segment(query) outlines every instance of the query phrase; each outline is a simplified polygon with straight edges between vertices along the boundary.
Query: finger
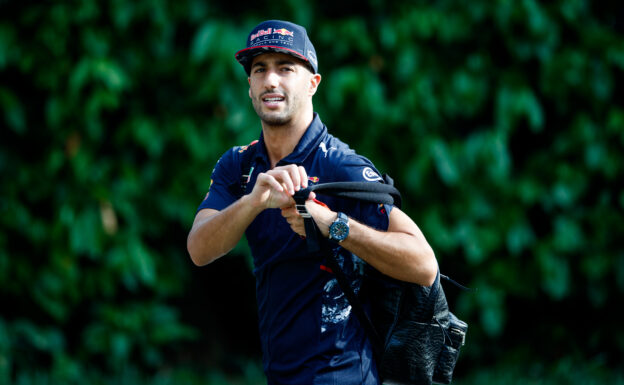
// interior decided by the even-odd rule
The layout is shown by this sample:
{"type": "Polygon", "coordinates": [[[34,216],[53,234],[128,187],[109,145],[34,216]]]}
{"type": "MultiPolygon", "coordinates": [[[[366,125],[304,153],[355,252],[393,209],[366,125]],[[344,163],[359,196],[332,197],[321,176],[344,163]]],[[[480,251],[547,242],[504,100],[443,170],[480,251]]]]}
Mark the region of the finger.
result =
{"type": "Polygon", "coordinates": [[[308,186],[308,178],[307,173],[304,167],[303,166],[299,166],[298,168],[299,176],[300,174],[301,185],[303,188],[307,188],[308,186]]]}
{"type": "Polygon", "coordinates": [[[316,194],[312,191],[311,191],[308,197],[308,200],[312,200],[316,199],[316,194]]]}
{"type": "Polygon", "coordinates": [[[295,209],[295,206],[293,205],[286,205],[280,208],[283,211],[281,212],[285,212],[292,209],[295,209]]]}
{"type": "Polygon", "coordinates": [[[302,184],[302,181],[298,166],[294,165],[289,165],[288,167],[288,171],[289,173],[294,186],[295,191],[299,191],[302,184]]]}
{"type": "Polygon", "coordinates": [[[281,209],[281,214],[283,217],[288,219],[289,218],[293,217],[298,214],[297,210],[292,206],[286,206],[281,209]]]}
{"type": "Polygon", "coordinates": [[[283,216],[293,231],[301,236],[305,236],[305,228],[303,224],[303,219],[299,215],[296,209],[285,208],[281,211],[287,215],[283,216]]]}
{"type": "MultiPolygon", "coordinates": [[[[289,195],[288,194],[285,198],[287,199],[287,202],[284,203],[279,206],[278,208],[283,209],[281,208],[295,207],[296,203],[293,197],[289,195]]],[[[295,210],[296,212],[296,209],[295,210]]]]}
{"type": "Polygon", "coordinates": [[[272,175],[284,185],[286,191],[287,191],[291,194],[289,195],[294,195],[294,187],[292,179],[290,175],[287,171],[283,169],[279,170],[275,169],[269,172],[272,175]]]}
{"type": "Polygon", "coordinates": [[[258,181],[262,184],[268,185],[271,188],[278,191],[279,192],[283,192],[284,190],[283,186],[276,180],[273,176],[266,173],[263,173],[258,175],[258,181]]]}
{"type": "Polygon", "coordinates": [[[288,190],[292,196],[294,193],[297,189],[298,191],[298,185],[295,179],[293,179],[293,174],[291,170],[287,170],[289,171],[285,171],[286,178],[285,179],[286,184],[287,182],[288,190]]]}

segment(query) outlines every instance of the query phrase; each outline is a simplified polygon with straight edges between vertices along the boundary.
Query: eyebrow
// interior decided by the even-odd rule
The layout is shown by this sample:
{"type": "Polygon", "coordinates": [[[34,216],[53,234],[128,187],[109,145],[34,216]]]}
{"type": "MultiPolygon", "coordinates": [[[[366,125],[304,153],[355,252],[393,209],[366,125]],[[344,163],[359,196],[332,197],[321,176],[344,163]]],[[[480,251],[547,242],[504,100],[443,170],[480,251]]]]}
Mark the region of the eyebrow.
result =
{"type": "MultiPolygon", "coordinates": [[[[294,65],[298,64],[293,60],[287,59],[282,59],[277,62],[277,64],[278,66],[283,65],[294,65]]],[[[262,67],[266,67],[267,65],[268,64],[264,61],[257,61],[257,62],[253,64],[251,68],[254,68],[258,66],[262,67]]]]}

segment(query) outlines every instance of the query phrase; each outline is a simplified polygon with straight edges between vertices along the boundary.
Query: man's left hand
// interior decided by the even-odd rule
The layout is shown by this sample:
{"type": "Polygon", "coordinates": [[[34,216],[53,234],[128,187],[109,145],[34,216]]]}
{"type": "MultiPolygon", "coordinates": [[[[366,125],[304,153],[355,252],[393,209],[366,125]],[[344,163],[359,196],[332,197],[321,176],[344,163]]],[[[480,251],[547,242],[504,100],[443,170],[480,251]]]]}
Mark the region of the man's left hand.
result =
{"type": "MultiPolygon", "coordinates": [[[[316,195],[312,192],[305,205],[308,212],[316,222],[317,226],[324,237],[329,237],[329,227],[338,215],[326,206],[318,203],[314,200],[316,195]]],[[[286,219],[293,231],[302,236],[306,236],[303,217],[299,214],[294,205],[292,206],[284,207],[281,212],[283,217],[286,219]]]]}

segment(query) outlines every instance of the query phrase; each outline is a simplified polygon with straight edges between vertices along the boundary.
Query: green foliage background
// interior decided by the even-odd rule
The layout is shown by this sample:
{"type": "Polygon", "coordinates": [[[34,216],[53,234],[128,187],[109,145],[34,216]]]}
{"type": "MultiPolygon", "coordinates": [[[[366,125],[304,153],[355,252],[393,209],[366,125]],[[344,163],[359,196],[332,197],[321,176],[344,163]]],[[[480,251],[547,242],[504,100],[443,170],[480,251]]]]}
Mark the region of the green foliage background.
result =
{"type": "Polygon", "coordinates": [[[624,291],[624,111],[622,89],[624,45],[621,7],[616,2],[508,0],[453,1],[283,2],[256,2],[254,7],[201,0],[19,2],[0,0],[0,343],[0,383],[102,383],[121,378],[131,384],[146,378],[155,383],[227,382],[213,369],[259,380],[253,284],[244,246],[210,267],[195,268],[186,254],[185,241],[198,204],[209,187],[211,168],[228,147],[248,143],[259,135],[259,123],[248,100],[245,74],[233,57],[254,25],[267,18],[289,19],[306,26],[318,53],[323,79],[314,106],[332,132],[393,176],[404,195],[405,211],[418,223],[435,250],[443,272],[478,291],[462,293],[446,288],[456,313],[470,324],[469,337],[458,368],[459,377],[502,363],[520,366],[558,364],[560,374],[581,361],[601,370],[621,370],[624,341],[620,308],[624,291]]]}

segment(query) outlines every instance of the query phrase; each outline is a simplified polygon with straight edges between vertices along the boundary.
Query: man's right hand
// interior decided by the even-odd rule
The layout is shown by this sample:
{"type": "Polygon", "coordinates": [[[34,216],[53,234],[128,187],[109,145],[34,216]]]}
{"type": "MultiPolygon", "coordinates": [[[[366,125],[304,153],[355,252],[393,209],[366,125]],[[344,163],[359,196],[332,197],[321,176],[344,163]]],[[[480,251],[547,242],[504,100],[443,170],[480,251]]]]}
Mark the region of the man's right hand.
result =
{"type": "Polygon", "coordinates": [[[251,193],[246,195],[223,210],[202,209],[198,212],[187,240],[187,248],[194,263],[200,266],[211,262],[229,252],[241,238],[245,230],[259,213],[268,208],[281,208],[295,205],[293,194],[300,189],[308,187],[308,181],[307,174],[304,168],[296,165],[289,165],[275,168],[265,173],[260,173],[251,193]]]}
{"type": "Polygon", "coordinates": [[[259,174],[253,189],[249,196],[250,200],[254,206],[265,208],[280,208],[294,205],[293,195],[302,188],[308,188],[308,179],[307,174],[304,168],[293,164],[291,165],[277,167],[264,173],[259,174]]]}

